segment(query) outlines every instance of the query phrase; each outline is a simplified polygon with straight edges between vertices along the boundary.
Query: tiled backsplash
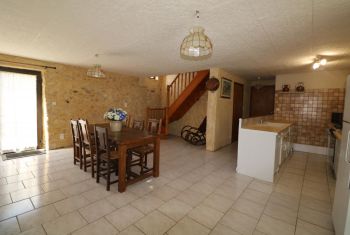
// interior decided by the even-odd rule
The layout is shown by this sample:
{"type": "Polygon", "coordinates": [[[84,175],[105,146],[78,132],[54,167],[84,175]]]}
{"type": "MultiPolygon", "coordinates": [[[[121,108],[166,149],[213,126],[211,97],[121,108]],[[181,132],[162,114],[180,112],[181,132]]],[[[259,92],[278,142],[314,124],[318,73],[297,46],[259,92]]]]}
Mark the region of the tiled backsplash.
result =
{"type": "Polygon", "coordinates": [[[327,146],[327,134],[326,132],[327,124],[331,122],[331,112],[343,112],[345,89],[311,89],[304,92],[288,92],[276,91],[275,96],[275,119],[295,122],[297,131],[297,139],[295,143],[319,146],[327,146]]]}

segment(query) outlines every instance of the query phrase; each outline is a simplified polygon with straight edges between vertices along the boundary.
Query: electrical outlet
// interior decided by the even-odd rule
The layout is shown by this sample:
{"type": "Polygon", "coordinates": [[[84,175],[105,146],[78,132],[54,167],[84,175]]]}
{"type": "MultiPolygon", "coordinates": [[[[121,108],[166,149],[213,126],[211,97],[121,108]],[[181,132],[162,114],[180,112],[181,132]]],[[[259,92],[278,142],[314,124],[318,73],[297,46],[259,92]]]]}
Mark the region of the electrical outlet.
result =
{"type": "Polygon", "coordinates": [[[56,106],[56,102],[55,101],[51,103],[53,104],[51,105],[56,106]]]}
{"type": "Polygon", "coordinates": [[[60,135],[60,139],[63,140],[64,140],[64,136],[65,138],[64,133],[61,133],[60,135]]]}

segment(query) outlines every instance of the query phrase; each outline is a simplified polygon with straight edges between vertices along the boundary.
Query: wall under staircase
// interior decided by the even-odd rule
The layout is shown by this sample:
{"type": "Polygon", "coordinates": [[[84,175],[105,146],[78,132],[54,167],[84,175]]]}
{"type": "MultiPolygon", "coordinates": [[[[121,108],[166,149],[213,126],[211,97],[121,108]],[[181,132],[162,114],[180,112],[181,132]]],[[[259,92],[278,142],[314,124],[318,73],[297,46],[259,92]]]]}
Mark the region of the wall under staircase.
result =
{"type": "Polygon", "coordinates": [[[169,133],[169,124],[178,120],[182,118],[190,109],[201,97],[206,91],[206,81],[208,80],[210,72],[209,70],[205,70],[201,71],[186,73],[182,73],[178,74],[171,84],[167,86],[167,106],[162,108],[147,108],[147,117],[152,118],[162,118],[163,122],[162,135],[165,136],[169,133]]]}

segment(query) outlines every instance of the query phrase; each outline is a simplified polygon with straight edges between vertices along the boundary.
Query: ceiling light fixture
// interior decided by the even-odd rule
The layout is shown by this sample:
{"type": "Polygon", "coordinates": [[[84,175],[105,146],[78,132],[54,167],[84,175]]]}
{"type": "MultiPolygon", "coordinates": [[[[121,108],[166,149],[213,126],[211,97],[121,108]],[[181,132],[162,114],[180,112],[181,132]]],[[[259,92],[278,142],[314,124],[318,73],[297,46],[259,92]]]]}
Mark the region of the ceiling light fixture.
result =
{"type": "MultiPolygon", "coordinates": [[[[314,0],[311,1],[312,6],[311,23],[311,52],[313,55],[314,51],[314,0]]],[[[323,66],[327,64],[327,59],[323,58],[319,58],[317,55],[312,64],[312,69],[315,70],[319,69],[322,65],[323,66]]]]}
{"type": "MultiPolygon", "coordinates": [[[[105,76],[105,75],[102,70],[100,64],[95,64],[90,68],[89,68],[87,72],[87,76],[97,78],[104,78],[105,76]]],[[[96,59],[98,56],[98,54],[95,54],[96,59]]]]}
{"type": "Polygon", "coordinates": [[[316,58],[314,61],[313,65],[312,63],[312,68],[315,70],[319,69],[320,67],[326,65],[327,63],[327,59],[323,58],[323,59],[316,58]]]}
{"type": "Polygon", "coordinates": [[[314,62],[312,66],[313,69],[316,70],[320,67],[320,63],[318,62],[314,62]]]}
{"type": "Polygon", "coordinates": [[[150,76],[149,78],[153,80],[159,80],[159,76],[150,76]]]}
{"type": "Polygon", "coordinates": [[[327,59],[324,58],[320,60],[320,64],[323,66],[327,64],[327,59]]]}
{"type": "MultiPolygon", "coordinates": [[[[211,41],[208,36],[204,33],[204,28],[199,26],[195,26],[190,30],[190,34],[185,37],[180,47],[180,55],[183,59],[194,60],[205,59],[210,57],[212,53],[213,49],[213,46],[211,41]]],[[[197,9],[195,15],[198,20],[199,18],[199,12],[197,9]]]]}

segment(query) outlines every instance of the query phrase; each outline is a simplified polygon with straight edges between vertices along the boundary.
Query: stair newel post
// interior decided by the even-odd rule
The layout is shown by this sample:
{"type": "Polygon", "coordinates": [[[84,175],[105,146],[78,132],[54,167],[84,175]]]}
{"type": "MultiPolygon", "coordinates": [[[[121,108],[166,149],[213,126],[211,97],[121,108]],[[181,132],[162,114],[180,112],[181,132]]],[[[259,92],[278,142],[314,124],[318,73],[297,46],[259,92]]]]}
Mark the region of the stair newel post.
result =
{"type": "Polygon", "coordinates": [[[166,107],[169,107],[170,103],[170,85],[167,85],[167,96],[166,103],[166,107]]]}
{"type": "Polygon", "coordinates": [[[168,135],[168,131],[169,117],[169,107],[168,105],[165,109],[165,133],[166,137],[168,135]]]}

